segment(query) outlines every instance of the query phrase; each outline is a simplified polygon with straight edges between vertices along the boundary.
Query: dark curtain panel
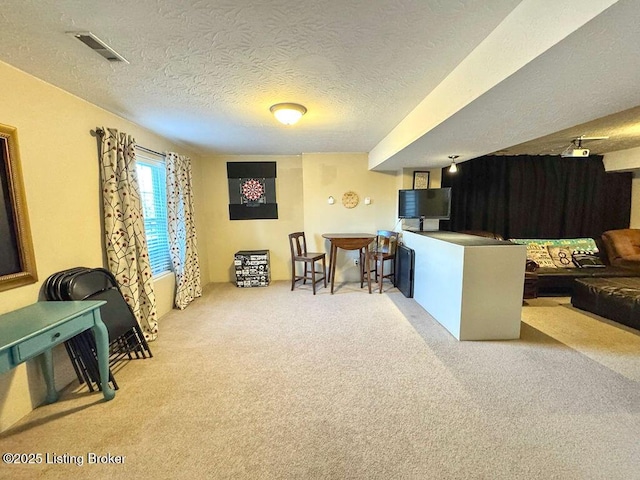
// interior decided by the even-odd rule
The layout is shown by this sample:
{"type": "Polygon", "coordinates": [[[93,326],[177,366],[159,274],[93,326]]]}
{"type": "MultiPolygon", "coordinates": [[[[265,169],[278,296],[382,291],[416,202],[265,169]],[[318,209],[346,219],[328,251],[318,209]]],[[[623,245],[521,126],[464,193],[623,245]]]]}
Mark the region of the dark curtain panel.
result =
{"type": "Polygon", "coordinates": [[[456,231],[469,230],[484,230],[501,234],[505,238],[553,238],[598,237],[605,231],[610,229],[629,228],[630,218],[632,173],[606,173],[601,156],[593,156],[586,158],[564,158],[557,156],[486,156],[459,164],[457,173],[451,174],[446,167],[442,173],[442,187],[452,186],[452,207],[451,220],[441,222],[441,229],[456,231]]]}

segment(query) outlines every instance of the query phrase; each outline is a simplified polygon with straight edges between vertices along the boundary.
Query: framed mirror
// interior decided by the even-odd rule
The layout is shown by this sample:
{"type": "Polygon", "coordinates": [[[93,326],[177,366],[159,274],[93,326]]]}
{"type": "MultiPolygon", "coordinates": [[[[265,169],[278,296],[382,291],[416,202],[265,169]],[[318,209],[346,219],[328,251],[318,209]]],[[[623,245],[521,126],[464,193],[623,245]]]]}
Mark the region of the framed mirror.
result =
{"type": "Polygon", "coordinates": [[[37,281],[34,255],[27,211],[18,145],[17,129],[11,126],[0,124],[0,291],[6,290],[33,283],[37,281]]]}

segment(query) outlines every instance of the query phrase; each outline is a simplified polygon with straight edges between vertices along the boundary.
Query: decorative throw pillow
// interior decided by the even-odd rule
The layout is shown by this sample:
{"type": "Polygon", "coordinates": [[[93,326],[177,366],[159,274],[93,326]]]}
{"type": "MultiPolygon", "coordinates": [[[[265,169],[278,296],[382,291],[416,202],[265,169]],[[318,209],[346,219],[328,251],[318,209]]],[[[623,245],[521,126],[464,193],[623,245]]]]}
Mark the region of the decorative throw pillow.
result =
{"type": "Polygon", "coordinates": [[[602,268],[606,266],[602,261],[598,255],[591,251],[575,250],[572,255],[573,262],[580,268],[602,268]]]}
{"type": "Polygon", "coordinates": [[[559,268],[575,268],[572,258],[572,251],[568,248],[564,247],[552,246],[548,246],[547,248],[551,258],[554,264],[559,268]]]}
{"type": "Polygon", "coordinates": [[[552,259],[546,247],[534,244],[527,244],[527,259],[532,260],[537,263],[540,268],[557,268],[552,259]]]}

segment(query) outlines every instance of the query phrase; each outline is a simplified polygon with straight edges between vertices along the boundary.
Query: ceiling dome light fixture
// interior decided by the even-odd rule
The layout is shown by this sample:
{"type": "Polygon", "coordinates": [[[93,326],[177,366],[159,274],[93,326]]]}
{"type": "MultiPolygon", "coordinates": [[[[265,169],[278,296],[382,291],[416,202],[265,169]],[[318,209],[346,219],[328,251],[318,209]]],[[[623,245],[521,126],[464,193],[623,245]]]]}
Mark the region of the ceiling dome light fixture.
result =
{"type": "Polygon", "coordinates": [[[457,166],[455,162],[455,159],[459,157],[459,155],[449,155],[448,158],[451,159],[452,162],[450,167],[449,170],[450,173],[456,173],[457,171],[457,166]]]}
{"type": "Polygon", "coordinates": [[[286,125],[292,125],[298,122],[300,119],[307,111],[305,107],[299,104],[293,103],[279,103],[270,107],[270,110],[276,118],[277,120],[286,125]]]}

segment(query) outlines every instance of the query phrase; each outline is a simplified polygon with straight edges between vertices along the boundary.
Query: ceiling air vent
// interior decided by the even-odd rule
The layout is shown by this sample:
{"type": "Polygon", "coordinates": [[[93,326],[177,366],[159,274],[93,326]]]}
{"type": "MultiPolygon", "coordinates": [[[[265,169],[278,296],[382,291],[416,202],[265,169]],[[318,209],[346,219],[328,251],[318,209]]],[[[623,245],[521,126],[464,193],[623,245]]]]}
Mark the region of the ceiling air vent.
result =
{"type": "Polygon", "coordinates": [[[126,59],[115,51],[100,39],[90,32],[67,32],[75,37],[96,52],[111,62],[122,62],[129,63],[126,59]]]}

